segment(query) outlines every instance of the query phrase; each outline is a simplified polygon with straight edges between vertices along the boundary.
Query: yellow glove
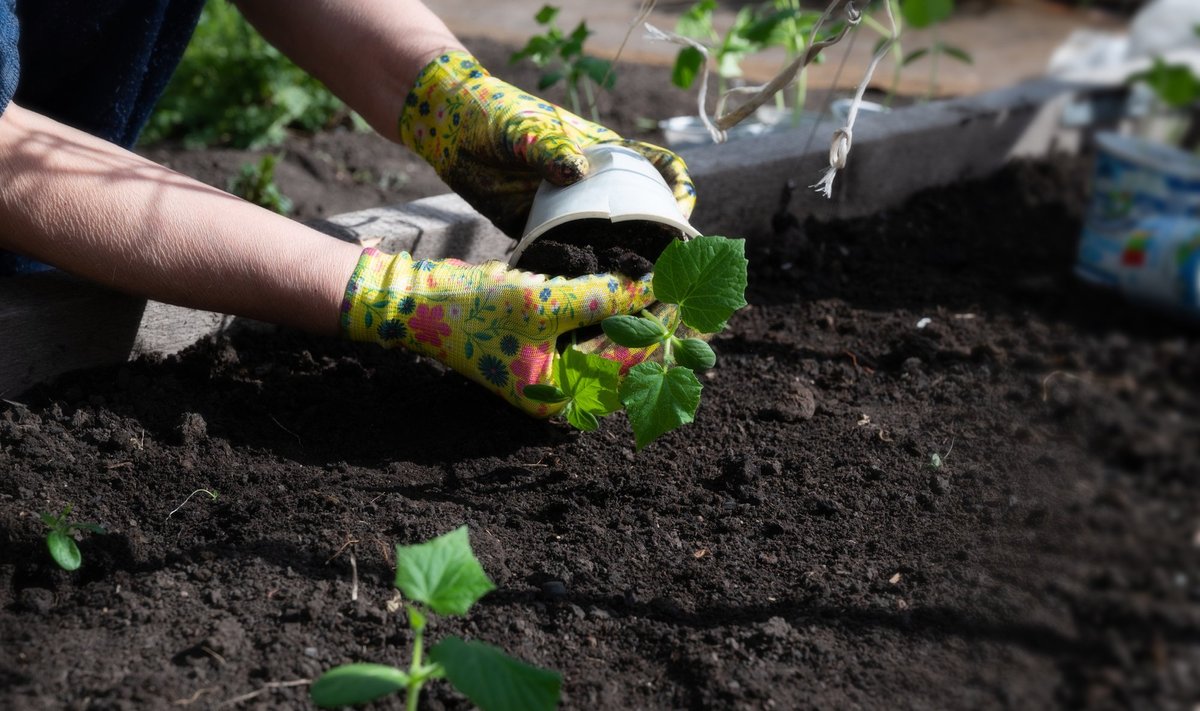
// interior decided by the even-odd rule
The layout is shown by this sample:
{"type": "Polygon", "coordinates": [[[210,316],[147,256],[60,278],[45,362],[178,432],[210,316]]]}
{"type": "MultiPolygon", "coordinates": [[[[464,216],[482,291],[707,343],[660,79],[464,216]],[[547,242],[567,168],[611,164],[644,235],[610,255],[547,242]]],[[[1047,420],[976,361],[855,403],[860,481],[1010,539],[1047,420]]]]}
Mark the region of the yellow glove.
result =
{"type": "Polygon", "coordinates": [[[589,168],[581,149],[596,143],[619,143],[641,153],[657,168],[672,189],[683,216],[689,216],[695,204],[695,190],[682,158],[664,148],[624,139],[608,129],[584,119],[489,75],[469,53],[457,51],[441,55],[423,69],[406,101],[399,123],[401,141],[431,164],[446,184],[511,237],[520,237],[535,191],[543,178],[561,186],[580,180],[589,168]]]}
{"type": "Polygon", "coordinates": [[[352,340],[377,342],[385,347],[401,346],[431,357],[498,394],[523,411],[536,416],[550,416],[563,406],[534,401],[524,397],[524,387],[535,383],[559,385],[552,381],[557,336],[613,315],[637,313],[653,301],[650,276],[634,281],[620,275],[598,274],[571,279],[553,278],[510,269],[499,261],[473,266],[454,259],[414,261],[408,253],[392,255],[365,248],[348,285],[342,307],[342,329],[352,340]]]}

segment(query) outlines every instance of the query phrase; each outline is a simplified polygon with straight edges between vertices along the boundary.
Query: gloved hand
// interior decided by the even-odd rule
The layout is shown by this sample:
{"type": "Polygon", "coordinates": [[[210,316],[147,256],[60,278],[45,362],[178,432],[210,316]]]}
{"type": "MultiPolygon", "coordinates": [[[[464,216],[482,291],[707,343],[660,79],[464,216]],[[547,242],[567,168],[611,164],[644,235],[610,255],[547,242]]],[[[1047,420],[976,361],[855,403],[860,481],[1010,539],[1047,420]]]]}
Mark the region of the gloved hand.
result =
{"type": "Polygon", "coordinates": [[[393,255],[366,248],[348,284],[342,307],[342,329],[352,340],[377,342],[385,347],[401,346],[434,358],[499,395],[529,414],[549,417],[564,406],[533,401],[524,396],[524,387],[536,383],[551,384],[557,336],[616,314],[636,313],[653,301],[649,275],[637,282],[620,275],[594,275],[568,279],[511,270],[500,261],[473,266],[454,259],[414,261],[407,252],[393,255]]]}
{"type": "Polygon", "coordinates": [[[508,235],[515,238],[522,232],[536,189],[543,178],[557,185],[567,185],[585,176],[589,165],[581,149],[596,143],[618,143],[639,152],[654,164],[672,189],[683,216],[689,216],[695,204],[695,190],[682,159],[664,148],[622,138],[613,132],[489,75],[469,53],[457,51],[441,55],[423,69],[407,99],[399,121],[401,142],[423,157],[449,186],[508,235]]]}

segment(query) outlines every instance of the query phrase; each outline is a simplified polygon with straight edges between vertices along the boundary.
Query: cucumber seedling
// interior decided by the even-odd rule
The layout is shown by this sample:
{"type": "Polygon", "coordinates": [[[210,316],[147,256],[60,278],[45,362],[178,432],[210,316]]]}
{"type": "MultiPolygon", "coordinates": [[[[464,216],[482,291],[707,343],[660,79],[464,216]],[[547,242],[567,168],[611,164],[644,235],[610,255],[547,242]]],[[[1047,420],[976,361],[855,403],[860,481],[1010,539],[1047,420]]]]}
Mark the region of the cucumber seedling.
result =
{"type": "Polygon", "coordinates": [[[96,523],[69,521],[69,515],[73,507],[69,503],[58,516],[43,512],[39,514],[43,523],[49,530],[46,537],[47,546],[52,559],[65,571],[75,571],[81,566],[82,557],[74,537],[76,533],[89,532],[99,534],[107,534],[106,530],[96,523]]]}
{"type": "Polygon", "coordinates": [[[405,670],[382,664],[358,663],[339,666],[327,671],[311,686],[310,696],[317,705],[325,708],[366,703],[396,692],[405,691],[407,711],[416,710],[422,686],[429,680],[444,678],[484,711],[550,711],[558,706],[562,676],[555,672],[528,665],[487,644],[447,636],[429,650],[428,662],[424,656],[424,634],[429,614],[465,616],[476,601],[495,588],[471,549],[466,525],[422,544],[396,547],[396,585],[408,600],[408,621],[413,637],[409,669],[405,670]]]}
{"type": "Polygon", "coordinates": [[[607,318],[601,324],[606,335],[616,344],[633,349],[662,349],[662,362],[646,361],[632,367],[621,381],[618,363],[568,347],[555,365],[558,385],[526,386],[524,393],[532,399],[552,403],[567,403],[563,411],[569,422],[581,430],[593,430],[598,418],[624,407],[633,430],[638,450],[658,437],[694,420],[702,387],[694,371],[712,368],[717,358],[705,339],[676,335],[681,326],[703,335],[721,332],[734,312],[746,305],[747,261],[744,255],[744,241],[717,236],[704,236],[670,243],[655,262],[652,286],[656,300],[669,306],[656,314],[646,309],[640,316],[624,315],[607,318]]]}

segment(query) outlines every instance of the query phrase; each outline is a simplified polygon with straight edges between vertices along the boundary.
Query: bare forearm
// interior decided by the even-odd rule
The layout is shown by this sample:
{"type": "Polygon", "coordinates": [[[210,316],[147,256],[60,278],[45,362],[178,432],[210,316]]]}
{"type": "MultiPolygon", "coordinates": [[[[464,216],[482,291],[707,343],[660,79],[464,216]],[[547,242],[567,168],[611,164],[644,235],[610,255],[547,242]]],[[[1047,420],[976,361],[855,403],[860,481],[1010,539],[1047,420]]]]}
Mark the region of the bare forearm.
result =
{"type": "Polygon", "coordinates": [[[247,18],[270,41],[294,61],[323,82],[336,94],[362,115],[380,134],[392,140],[399,138],[396,126],[406,96],[420,70],[437,55],[447,50],[462,49],[462,45],[438,18],[419,0],[296,0],[292,2],[273,0],[238,0],[237,4],[247,18]]]}
{"type": "Polygon", "coordinates": [[[11,104],[0,117],[0,248],[25,254],[83,277],[126,292],[176,304],[290,325],[319,333],[337,333],[341,295],[357,259],[359,248],[322,234],[146,160],[120,148],[11,104]]]}

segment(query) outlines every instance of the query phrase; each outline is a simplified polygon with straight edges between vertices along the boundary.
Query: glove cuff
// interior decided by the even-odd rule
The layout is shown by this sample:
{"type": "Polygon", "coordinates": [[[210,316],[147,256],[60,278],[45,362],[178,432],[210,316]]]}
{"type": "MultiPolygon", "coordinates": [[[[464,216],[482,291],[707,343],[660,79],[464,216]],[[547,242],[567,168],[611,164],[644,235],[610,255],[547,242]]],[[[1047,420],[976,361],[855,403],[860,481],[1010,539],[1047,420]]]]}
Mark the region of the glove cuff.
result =
{"type": "Polygon", "coordinates": [[[419,73],[407,98],[399,119],[399,133],[401,142],[427,161],[444,180],[447,176],[452,158],[456,155],[460,132],[464,123],[462,114],[473,100],[474,93],[484,90],[482,79],[490,76],[474,56],[464,51],[457,50],[444,53],[433,60],[419,73]]]}
{"type": "Polygon", "coordinates": [[[365,248],[347,285],[341,308],[341,326],[343,334],[351,340],[376,342],[385,346],[398,345],[404,334],[402,328],[397,328],[395,315],[404,311],[407,280],[401,275],[412,272],[413,260],[409,253],[387,254],[373,248],[365,248]]]}

